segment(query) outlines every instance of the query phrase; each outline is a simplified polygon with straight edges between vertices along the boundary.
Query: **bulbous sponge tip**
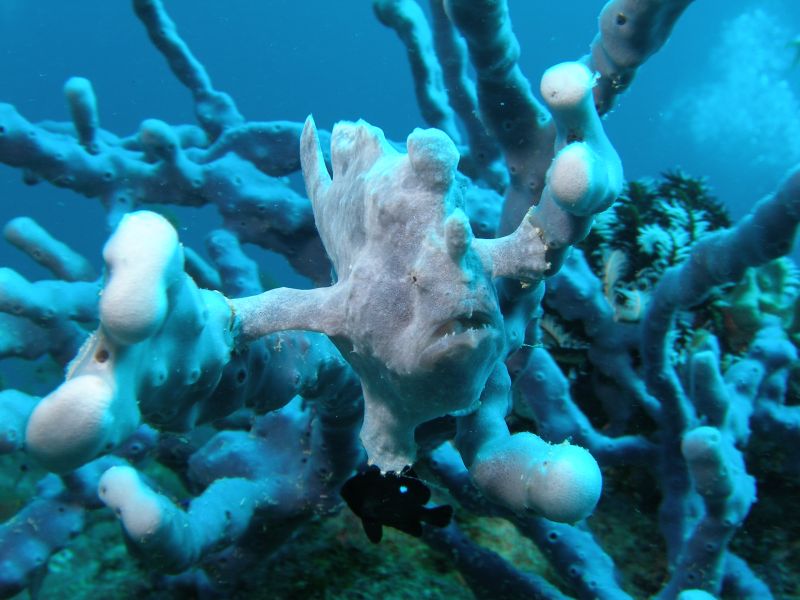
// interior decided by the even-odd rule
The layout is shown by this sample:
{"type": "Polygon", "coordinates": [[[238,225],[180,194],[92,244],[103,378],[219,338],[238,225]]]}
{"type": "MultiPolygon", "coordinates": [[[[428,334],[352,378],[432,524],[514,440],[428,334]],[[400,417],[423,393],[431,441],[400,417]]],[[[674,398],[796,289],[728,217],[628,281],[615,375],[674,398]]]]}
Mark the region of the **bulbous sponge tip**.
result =
{"type": "Polygon", "coordinates": [[[68,99],[81,99],[89,95],[94,95],[90,81],[86,78],[73,76],[69,78],[64,85],[64,92],[68,99]]]}
{"type": "Polygon", "coordinates": [[[562,208],[571,212],[589,210],[584,205],[596,195],[597,181],[592,169],[593,159],[591,151],[585,143],[573,143],[564,148],[556,157],[548,173],[548,180],[549,188],[554,198],[562,208]]]}
{"type": "Polygon", "coordinates": [[[557,109],[569,108],[581,104],[590,94],[595,82],[595,78],[591,71],[583,64],[575,62],[565,62],[553,66],[546,70],[542,77],[540,89],[543,98],[549,107],[557,109]]]}
{"type": "Polygon", "coordinates": [[[557,522],[572,523],[588,517],[593,511],[600,497],[602,489],[602,477],[601,472],[595,460],[588,451],[580,447],[566,443],[550,446],[547,456],[542,461],[537,461],[529,480],[527,502],[530,509],[534,510],[546,518],[557,522]]]}
{"type": "Polygon", "coordinates": [[[164,217],[152,212],[138,211],[126,215],[104,248],[103,255],[110,274],[100,300],[100,317],[104,330],[115,340],[127,345],[139,342],[150,336],[161,327],[167,312],[167,289],[172,280],[181,274],[182,266],[182,253],[176,231],[164,217]]]}
{"type": "Polygon", "coordinates": [[[56,472],[65,472],[76,468],[90,461],[107,448],[107,444],[113,444],[113,417],[111,407],[114,397],[114,390],[101,378],[90,374],[69,379],[47,396],[36,406],[27,424],[25,445],[28,452],[47,469],[56,472]]]}
{"type": "Polygon", "coordinates": [[[98,495],[103,502],[117,513],[128,535],[136,541],[140,542],[145,538],[157,533],[165,521],[166,516],[165,507],[162,497],[153,491],[142,481],[134,468],[126,466],[115,466],[104,473],[99,482],[98,489],[98,495]]]}
{"type": "Polygon", "coordinates": [[[690,431],[685,434],[682,440],[681,447],[682,453],[688,462],[697,462],[712,459],[720,453],[719,447],[721,440],[721,434],[717,428],[709,426],[703,426],[690,431]]]}

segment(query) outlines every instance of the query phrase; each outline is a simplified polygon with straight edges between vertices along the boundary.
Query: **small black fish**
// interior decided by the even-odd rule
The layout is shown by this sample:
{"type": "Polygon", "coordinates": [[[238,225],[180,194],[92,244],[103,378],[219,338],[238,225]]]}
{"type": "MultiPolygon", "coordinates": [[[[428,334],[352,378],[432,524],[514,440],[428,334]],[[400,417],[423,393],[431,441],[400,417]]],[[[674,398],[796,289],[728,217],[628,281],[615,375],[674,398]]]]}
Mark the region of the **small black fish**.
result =
{"type": "Polygon", "coordinates": [[[416,475],[410,467],[405,467],[399,475],[391,471],[383,474],[377,466],[372,465],[365,471],[359,473],[347,480],[341,490],[341,495],[354,513],[361,518],[366,535],[374,543],[380,542],[382,535],[382,526],[389,526],[416,537],[422,536],[422,521],[438,527],[446,527],[452,518],[453,510],[450,505],[425,507],[431,496],[430,489],[416,475]]]}

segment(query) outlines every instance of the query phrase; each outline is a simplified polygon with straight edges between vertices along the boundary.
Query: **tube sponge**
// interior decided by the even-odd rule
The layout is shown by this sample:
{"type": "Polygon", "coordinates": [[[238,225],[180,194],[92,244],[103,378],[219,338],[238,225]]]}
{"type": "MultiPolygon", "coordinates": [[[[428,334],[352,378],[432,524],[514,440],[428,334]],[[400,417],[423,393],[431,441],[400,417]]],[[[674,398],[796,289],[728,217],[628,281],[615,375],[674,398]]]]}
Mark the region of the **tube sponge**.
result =
{"type": "Polygon", "coordinates": [[[155,213],[140,211],[126,215],[104,248],[106,279],[100,298],[100,327],[85,343],[69,367],[65,382],[41,401],[31,414],[26,433],[26,448],[45,468],[57,472],[64,472],[78,467],[115,447],[135,431],[143,419],[156,425],[181,430],[190,429],[205,411],[200,403],[209,399],[229,359],[232,340],[230,306],[219,292],[200,290],[183,271],[183,253],[175,231],[166,219],[155,213]]]}
{"type": "Polygon", "coordinates": [[[553,198],[563,210],[578,216],[587,216],[601,212],[611,205],[622,189],[623,175],[620,159],[604,132],[600,119],[595,110],[592,93],[596,78],[588,68],[578,62],[568,62],[556,65],[547,70],[541,80],[542,97],[552,111],[557,130],[556,148],[557,153],[547,175],[547,183],[553,198]]]}

